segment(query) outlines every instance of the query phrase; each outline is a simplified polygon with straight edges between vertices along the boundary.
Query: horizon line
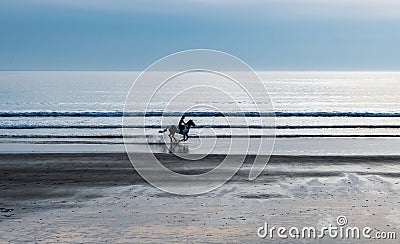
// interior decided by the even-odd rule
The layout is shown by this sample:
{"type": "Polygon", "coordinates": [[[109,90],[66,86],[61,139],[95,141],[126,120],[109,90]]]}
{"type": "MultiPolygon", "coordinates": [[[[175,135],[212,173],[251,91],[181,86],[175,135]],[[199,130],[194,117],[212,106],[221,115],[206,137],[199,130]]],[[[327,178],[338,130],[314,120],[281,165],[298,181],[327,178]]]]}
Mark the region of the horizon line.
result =
{"type": "MultiPolygon", "coordinates": [[[[0,69],[0,72],[67,72],[65,71],[72,72],[142,72],[146,69],[140,70],[118,69],[47,69],[49,70],[43,69],[6,69],[4,70],[0,69]]],[[[387,69],[389,70],[382,69],[376,70],[370,69],[372,70],[364,69],[320,69],[316,70],[308,69],[279,69],[269,70],[253,69],[254,71],[259,72],[400,72],[400,70],[393,70],[387,69]]]]}

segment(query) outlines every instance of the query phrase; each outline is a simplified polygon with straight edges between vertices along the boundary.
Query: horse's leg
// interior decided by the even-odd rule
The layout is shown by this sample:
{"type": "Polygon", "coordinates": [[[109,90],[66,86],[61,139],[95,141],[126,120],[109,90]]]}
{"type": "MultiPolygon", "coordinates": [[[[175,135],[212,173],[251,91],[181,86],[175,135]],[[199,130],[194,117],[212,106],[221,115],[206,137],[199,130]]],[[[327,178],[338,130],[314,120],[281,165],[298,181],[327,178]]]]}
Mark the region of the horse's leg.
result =
{"type": "Polygon", "coordinates": [[[175,133],[172,133],[172,138],[173,138],[176,143],[177,141],[177,140],[175,136],[175,133]]]}
{"type": "Polygon", "coordinates": [[[172,143],[172,136],[173,138],[172,128],[170,128],[172,127],[168,128],[169,133],[170,143],[172,143]]]}
{"type": "Polygon", "coordinates": [[[176,127],[175,126],[171,126],[169,129],[171,141],[172,144],[172,138],[176,143],[175,133],[176,135],[176,127]]]}
{"type": "Polygon", "coordinates": [[[169,134],[170,141],[172,144],[172,139],[171,134],[169,134]]]}

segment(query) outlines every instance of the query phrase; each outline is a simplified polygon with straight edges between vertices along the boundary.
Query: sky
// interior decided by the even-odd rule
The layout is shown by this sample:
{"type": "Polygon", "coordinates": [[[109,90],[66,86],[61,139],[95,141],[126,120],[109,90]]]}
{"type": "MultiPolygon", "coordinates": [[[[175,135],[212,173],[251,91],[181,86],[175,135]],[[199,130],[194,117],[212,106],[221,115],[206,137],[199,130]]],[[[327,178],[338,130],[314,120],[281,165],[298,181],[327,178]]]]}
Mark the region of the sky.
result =
{"type": "Polygon", "coordinates": [[[0,70],[142,70],[158,59],[172,53],[188,49],[213,49],[223,51],[239,57],[256,70],[400,70],[400,0],[249,0],[245,1],[233,0],[112,0],[1,0],[0,5],[0,70]]]}

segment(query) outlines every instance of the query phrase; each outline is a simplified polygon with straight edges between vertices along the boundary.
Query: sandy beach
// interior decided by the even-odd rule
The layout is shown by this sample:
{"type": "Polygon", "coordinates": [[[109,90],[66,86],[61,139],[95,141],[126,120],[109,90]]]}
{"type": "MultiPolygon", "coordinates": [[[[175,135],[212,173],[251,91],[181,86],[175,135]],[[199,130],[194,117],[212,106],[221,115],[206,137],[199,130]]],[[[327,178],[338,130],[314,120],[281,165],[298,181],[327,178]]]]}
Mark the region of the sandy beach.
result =
{"type": "MultiPolygon", "coordinates": [[[[400,232],[400,172],[399,167],[400,157],[392,156],[317,156],[273,156],[263,173],[254,181],[248,181],[250,156],[235,176],[223,186],[211,192],[195,196],[179,196],[163,192],[146,183],[136,172],[125,154],[120,153],[98,154],[38,154],[0,154],[0,235],[2,242],[69,242],[73,243],[88,242],[108,242],[119,243],[140,241],[145,243],[166,242],[267,242],[273,240],[280,242],[294,242],[294,239],[260,238],[256,231],[267,222],[271,226],[296,227],[313,226],[317,228],[336,224],[337,216],[345,216],[348,221],[347,226],[370,227],[376,232],[400,232]]],[[[156,155],[162,163],[174,171],[186,174],[197,174],[208,171],[220,161],[223,155],[210,155],[201,161],[186,161],[169,154],[156,155]]],[[[377,242],[373,239],[345,239],[325,237],[323,242],[377,242]]],[[[296,239],[302,242],[320,242],[321,239],[296,239]]],[[[396,240],[384,240],[384,243],[396,243],[396,240]]],[[[142,155],[136,154],[139,161],[142,155]]]]}

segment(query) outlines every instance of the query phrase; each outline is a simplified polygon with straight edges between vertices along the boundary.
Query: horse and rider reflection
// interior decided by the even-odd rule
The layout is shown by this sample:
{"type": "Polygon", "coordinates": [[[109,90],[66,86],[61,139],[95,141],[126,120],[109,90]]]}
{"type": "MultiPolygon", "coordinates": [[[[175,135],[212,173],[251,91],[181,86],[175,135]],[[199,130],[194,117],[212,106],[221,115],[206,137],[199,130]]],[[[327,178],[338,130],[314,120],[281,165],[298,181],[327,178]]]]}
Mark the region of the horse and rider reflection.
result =
{"type": "Polygon", "coordinates": [[[176,143],[170,143],[167,147],[169,153],[180,154],[185,154],[189,153],[189,147],[187,145],[183,145],[176,143]]]}

